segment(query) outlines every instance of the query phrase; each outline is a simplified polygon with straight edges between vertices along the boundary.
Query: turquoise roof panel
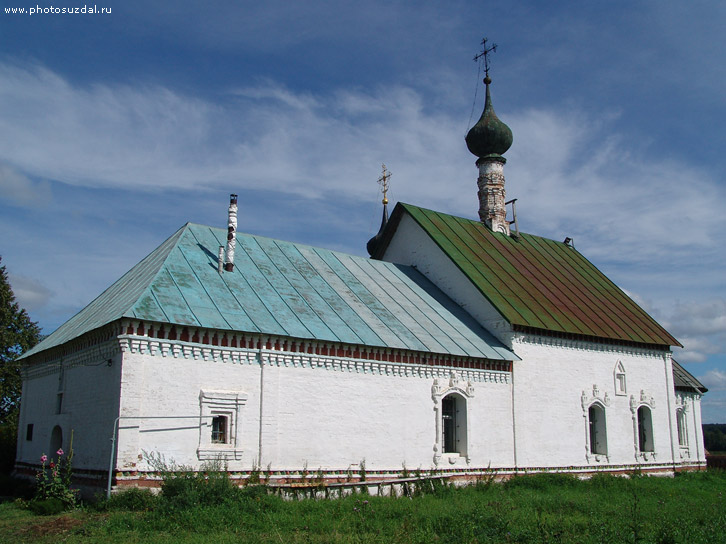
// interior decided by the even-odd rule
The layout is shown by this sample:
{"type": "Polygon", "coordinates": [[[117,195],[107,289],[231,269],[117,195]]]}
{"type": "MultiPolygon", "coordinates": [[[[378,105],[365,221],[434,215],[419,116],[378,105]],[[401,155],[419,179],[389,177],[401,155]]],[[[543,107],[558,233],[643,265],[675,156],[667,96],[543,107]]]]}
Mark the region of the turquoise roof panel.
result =
{"type": "Polygon", "coordinates": [[[348,344],[501,360],[517,360],[516,356],[413,268],[298,244],[238,233],[234,271],[218,273],[217,255],[226,238],[226,231],[201,225],[187,224],[100,296],[25,356],[56,346],[120,318],[127,317],[171,324],[348,344]]]}
{"type": "Polygon", "coordinates": [[[180,229],[100,295],[41,342],[22,356],[28,357],[38,352],[64,343],[83,334],[116,320],[127,314],[132,306],[145,307],[144,315],[149,315],[148,319],[156,321],[164,321],[166,317],[153,295],[145,292],[165,262],[169,254],[185,231],[186,226],[180,229]]]}

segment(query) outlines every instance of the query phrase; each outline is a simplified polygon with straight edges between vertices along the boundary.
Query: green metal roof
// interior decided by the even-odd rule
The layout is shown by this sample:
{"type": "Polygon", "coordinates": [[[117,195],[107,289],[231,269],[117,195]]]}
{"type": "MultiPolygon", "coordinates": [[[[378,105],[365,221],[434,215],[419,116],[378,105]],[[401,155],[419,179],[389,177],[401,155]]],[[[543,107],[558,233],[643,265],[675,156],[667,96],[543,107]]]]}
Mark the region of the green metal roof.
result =
{"type": "Polygon", "coordinates": [[[517,237],[493,232],[480,222],[401,203],[396,206],[375,257],[383,254],[404,213],[410,215],[511,325],[538,330],[652,345],[681,345],[675,339],[630,298],[572,246],[545,238],[522,233],[517,237]]]}
{"type": "Polygon", "coordinates": [[[238,233],[234,271],[220,274],[217,270],[217,251],[226,241],[226,230],[188,223],[102,294],[32,350],[25,357],[63,343],[123,317],[174,324],[351,344],[403,349],[498,360],[518,360],[516,356],[424,277],[412,268],[298,244],[238,233]]]}
{"type": "Polygon", "coordinates": [[[674,382],[674,386],[675,390],[680,391],[694,392],[702,394],[707,392],[709,390],[682,366],[672,358],[672,367],[674,382]]]}

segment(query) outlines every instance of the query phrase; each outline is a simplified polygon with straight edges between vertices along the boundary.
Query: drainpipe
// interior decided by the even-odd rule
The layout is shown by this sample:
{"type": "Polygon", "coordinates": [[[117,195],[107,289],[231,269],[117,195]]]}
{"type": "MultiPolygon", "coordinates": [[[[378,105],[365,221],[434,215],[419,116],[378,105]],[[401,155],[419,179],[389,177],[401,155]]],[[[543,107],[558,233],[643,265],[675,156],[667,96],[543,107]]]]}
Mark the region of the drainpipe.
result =
{"type": "Polygon", "coordinates": [[[516,473],[518,469],[517,455],[516,434],[516,426],[515,393],[515,389],[514,368],[515,362],[513,361],[509,364],[511,364],[511,386],[512,422],[513,442],[513,446],[514,468],[516,473]]]}
{"type": "Polygon", "coordinates": [[[259,417],[259,426],[258,449],[258,469],[261,469],[262,465],[262,456],[263,434],[263,419],[264,375],[264,364],[262,343],[260,345],[259,353],[260,367],[260,394],[259,417]]]}
{"type": "MultiPolygon", "coordinates": [[[[111,494],[112,481],[113,475],[114,463],[116,455],[118,436],[120,420],[148,420],[152,419],[156,420],[163,419],[200,419],[200,415],[183,416],[119,416],[114,419],[113,429],[111,439],[111,450],[110,454],[108,476],[106,497],[109,499],[111,494]]],[[[204,416],[202,419],[212,417],[210,416],[204,416]]]]}

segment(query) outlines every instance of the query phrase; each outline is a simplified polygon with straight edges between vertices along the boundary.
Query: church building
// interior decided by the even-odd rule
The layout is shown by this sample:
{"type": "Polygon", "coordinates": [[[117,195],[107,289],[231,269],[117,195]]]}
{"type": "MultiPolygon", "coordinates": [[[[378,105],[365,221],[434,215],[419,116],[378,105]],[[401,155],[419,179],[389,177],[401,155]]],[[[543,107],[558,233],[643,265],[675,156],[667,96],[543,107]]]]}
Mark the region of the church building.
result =
{"type": "Polygon", "coordinates": [[[92,485],[153,485],[153,457],[199,470],[216,461],[241,480],[260,470],[274,483],[300,483],[315,475],[329,482],[365,477],[369,481],[395,478],[406,469],[436,472],[464,480],[491,473],[503,476],[534,471],[670,473],[706,467],[699,402],[706,389],[672,358],[671,347],[681,344],[580,253],[567,238],[564,243],[518,231],[516,220],[507,217],[503,155],[512,144],[512,132],[494,113],[487,74],[485,111],[466,137],[467,148],[477,157],[479,220],[471,220],[399,202],[388,218],[386,194],[381,229],[368,243],[369,258],[237,232],[237,195],[231,196],[227,229],[187,223],[76,315],[22,357],[23,383],[16,470],[29,473],[40,465],[40,456],[73,446],[74,475],[92,485]]]}

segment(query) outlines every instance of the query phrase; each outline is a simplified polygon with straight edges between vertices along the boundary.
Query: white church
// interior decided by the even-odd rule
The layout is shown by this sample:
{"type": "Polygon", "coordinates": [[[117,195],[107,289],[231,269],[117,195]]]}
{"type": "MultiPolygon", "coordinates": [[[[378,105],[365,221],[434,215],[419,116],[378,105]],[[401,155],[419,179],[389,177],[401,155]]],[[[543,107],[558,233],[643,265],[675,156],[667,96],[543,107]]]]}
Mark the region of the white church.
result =
{"type": "Polygon", "coordinates": [[[316,473],[330,483],[364,476],[369,481],[397,478],[403,469],[432,471],[465,481],[489,472],[502,477],[535,471],[668,473],[705,468],[700,400],[706,389],[672,359],[671,347],[681,344],[570,244],[523,233],[507,215],[503,155],[513,142],[510,129],[494,114],[487,75],[485,110],[465,141],[478,160],[478,221],[399,203],[388,218],[385,199],[381,231],[368,243],[369,258],[236,232],[237,198],[231,195],[227,230],[188,222],[92,302],[23,356],[23,385],[16,466],[18,473],[33,473],[42,454],[73,447],[74,474],[79,482],[105,487],[107,480],[117,487],[155,485],[149,454],[197,469],[217,460],[242,481],[261,468],[272,483],[295,484],[316,473]]]}

